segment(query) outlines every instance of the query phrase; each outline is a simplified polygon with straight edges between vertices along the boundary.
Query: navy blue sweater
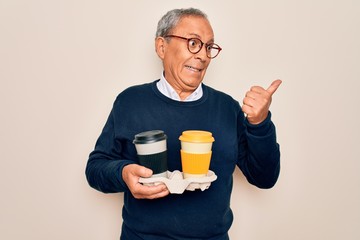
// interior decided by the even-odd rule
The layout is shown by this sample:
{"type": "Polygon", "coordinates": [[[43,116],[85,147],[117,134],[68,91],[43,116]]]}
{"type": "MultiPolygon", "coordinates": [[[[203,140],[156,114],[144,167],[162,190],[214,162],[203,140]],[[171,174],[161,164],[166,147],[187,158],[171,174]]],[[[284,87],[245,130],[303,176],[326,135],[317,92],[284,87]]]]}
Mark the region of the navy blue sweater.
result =
{"type": "Polygon", "coordinates": [[[264,122],[256,126],[249,124],[245,118],[238,102],[229,96],[203,84],[203,96],[198,100],[191,102],[182,102],[171,100],[159,92],[154,82],[128,88],[118,95],[112,110],[100,136],[97,141],[94,151],[90,154],[86,169],[86,175],[90,186],[104,193],[124,192],[123,223],[121,239],[128,240],[144,239],[149,240],[167,240],[171,239],[184,240],[196,239],[221,240],[228,239],[228,231],[234,219],[230,207],[230,199],[233,181],[232,177],[235,167],[239,167],[249,182],[260,188],[269,188],[273,186],[278,178],[280,166],[280,157],[279,146],[276,141],[275,127],[270,118],[270,114],[264,122]],[[136,133],[157,129],[164,131],[168,137],[167,142],[169,171],[181,170],[180,149],[180,142],[178,138],[184,130],[203,130],[212,132],[215,139],[212,150],[212,158],[210,168],[218,177],[216,181],[211,184],[210,188],[204,191],[186,191],[182,194],[171,194],[163,198],[153,200],[135,199],[127,187],[121,176],[122,169],[126,164],[137,163],[136,150],[132,142],[136,133]]]}

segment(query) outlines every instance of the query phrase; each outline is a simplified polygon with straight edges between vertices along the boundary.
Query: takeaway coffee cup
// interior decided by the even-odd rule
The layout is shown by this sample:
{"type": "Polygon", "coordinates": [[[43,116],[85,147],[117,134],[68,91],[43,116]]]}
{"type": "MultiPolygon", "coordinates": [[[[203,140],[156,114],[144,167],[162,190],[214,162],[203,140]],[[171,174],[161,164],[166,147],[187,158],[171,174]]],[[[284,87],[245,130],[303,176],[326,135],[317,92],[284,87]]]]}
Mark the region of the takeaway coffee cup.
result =
{"type": "Polygon", "coordinates": [[[135,145],[140,165],[150,168],[153,172],[153,177],[159,177],[166,176],[166,172],[168,168],[167,165],[167,148],[166,141],[167,137],[162,130],[154,130],[150,131],[142,132],[135,135],[135,139],[132,141],[135,145]]]}
{"type": "Polygon", "coordinates": [[[210,164],[212,151],[211,151],[214,140],[211,132],[196,130],[189,130],[183,132],[179,139],[181,142],[181,155],[182,169],[184,178],[197,177],[203,177],[208,173],[210,164]]]}

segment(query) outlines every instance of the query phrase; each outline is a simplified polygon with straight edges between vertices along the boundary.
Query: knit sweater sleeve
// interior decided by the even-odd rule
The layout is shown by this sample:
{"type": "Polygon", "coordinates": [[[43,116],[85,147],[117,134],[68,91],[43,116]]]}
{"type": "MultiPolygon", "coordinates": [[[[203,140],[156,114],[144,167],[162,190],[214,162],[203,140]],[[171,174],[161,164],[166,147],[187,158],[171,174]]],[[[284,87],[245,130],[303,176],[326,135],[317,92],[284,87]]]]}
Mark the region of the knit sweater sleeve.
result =
{"type": "Polygon", "coordinates": [[[238,134],[239,142],[239,158],[237,164],[249,182],[250,183],[260,188],[270,188],[274,186],[278,178],[280,170],[280,147],[276,140],[276,133],[275,126],[271,120],[271,114],[269,111],[268,118],[258,125],[252,125],[244,118],[241,111],[241,117],[239,117],[239,129],[238,134]]]}
{"type": "Polygon", "coordinates": [[[126,184],[122,178],[122,170],[125,166],[135,162],[131,160],[121,158],[122,146],[115,137],[114,116],[114,108],[110,114],[101,134],[96,142],[95,149],[90,153],[85,172],[87,180],[90,186],[102,192],[107,193],[123,192],[129,189],[126,184]]]}

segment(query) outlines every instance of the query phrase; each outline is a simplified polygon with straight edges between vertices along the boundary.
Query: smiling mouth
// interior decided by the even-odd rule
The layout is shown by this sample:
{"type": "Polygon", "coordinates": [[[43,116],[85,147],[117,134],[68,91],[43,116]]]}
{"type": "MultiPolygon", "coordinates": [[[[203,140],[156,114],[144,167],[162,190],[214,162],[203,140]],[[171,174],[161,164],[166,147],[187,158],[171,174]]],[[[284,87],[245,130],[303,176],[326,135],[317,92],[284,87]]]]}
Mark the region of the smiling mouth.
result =
{"type": "Polygon", "coordinates": [[[201,72],[203,70],[201,69],[186,65],[185,67],[190,70],[193,71],[197,72],[201,72]]]}

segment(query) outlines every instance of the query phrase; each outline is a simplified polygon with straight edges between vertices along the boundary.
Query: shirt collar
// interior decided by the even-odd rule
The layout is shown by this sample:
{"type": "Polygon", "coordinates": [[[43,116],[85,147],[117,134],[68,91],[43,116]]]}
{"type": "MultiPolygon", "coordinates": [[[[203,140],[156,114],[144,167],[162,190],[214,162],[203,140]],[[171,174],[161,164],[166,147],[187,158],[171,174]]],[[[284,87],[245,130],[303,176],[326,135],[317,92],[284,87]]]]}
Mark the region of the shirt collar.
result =
{"type": "MultiPolygon", "coordinates": [[[[167,97],[177,101],[181,101],[181,100],[179,96],[172,86],[169,84],[165,78],[164,73],[162,73],[161,76],[160,81],[157,82],[157,87],[160,92],[167,97]]],[[[199,99],[203,96],[202,83],[200,83],[196,90],[191,94],[184,100],[182,101],[187,101],[187,102],[191,101],[195,101],[199,99]]]]}

